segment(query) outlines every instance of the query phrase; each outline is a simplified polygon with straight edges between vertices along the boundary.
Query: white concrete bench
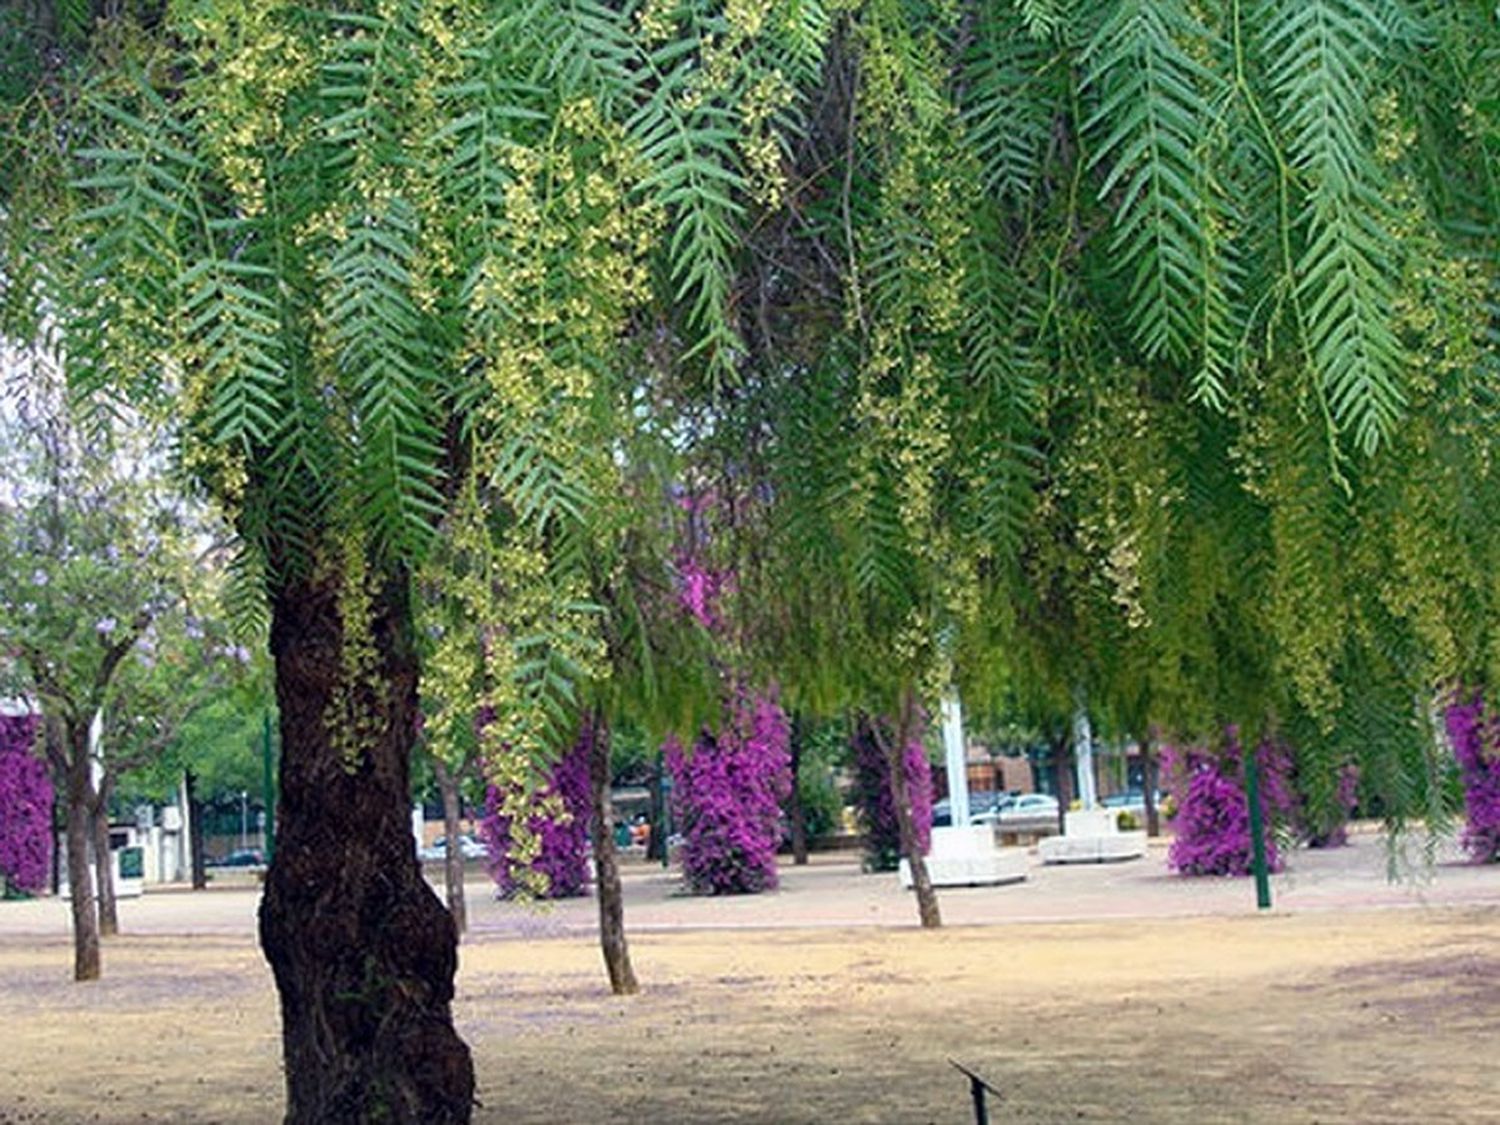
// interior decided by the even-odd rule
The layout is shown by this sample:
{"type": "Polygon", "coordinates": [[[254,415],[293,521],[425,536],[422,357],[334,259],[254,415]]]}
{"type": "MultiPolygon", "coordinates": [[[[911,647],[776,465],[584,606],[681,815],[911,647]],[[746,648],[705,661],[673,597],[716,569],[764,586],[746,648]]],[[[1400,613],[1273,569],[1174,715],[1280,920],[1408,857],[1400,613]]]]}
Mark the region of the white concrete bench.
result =
{"type": "Polygon", "coordinates": [[[1118,827],[1118,813],[1112,809],[1071,810],[1065,815],[1065,835],[1042,839],[1038,845],[1038,855],[1046,864],[1119,862],[1142,857],[1146,850],[1146,833],[1142,831],[1121,831],[1118,827]]]}
{"type": "MultiPolygon", "coordinates": [[[[931,850],[925,859],[929,877],[934,887],[957,886],[996,885],[1023,881],[1028,875],[1025,849],[996,849],[990,825],[962,827],[939,827],[932,830],[931,850]]],[[[900,881],[904,890],[913,887],[909,862],[903,858],[900,864],[900,881]]]]}
{"type": "Polygon", "coordinates": [[[1143,857],[1146,851],[1146,833],[1142,831],[1128,831],[1105,835],[1073,836],[1069,835],[1044,838],[1037,844],[1039,857],[1048,864],[1120,862],[1143,857]]]}

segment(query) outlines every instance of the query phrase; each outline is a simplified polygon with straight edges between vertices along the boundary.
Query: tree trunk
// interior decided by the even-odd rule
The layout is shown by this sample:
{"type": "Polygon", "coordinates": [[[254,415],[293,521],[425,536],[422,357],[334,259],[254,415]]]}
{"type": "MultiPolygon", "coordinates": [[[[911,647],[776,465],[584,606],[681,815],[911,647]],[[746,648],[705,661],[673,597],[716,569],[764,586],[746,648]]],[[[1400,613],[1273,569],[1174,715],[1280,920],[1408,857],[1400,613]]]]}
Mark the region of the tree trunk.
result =
{"type": "Polygon", "coordinates": [[[109,830],[108,801],[110,782],[107,778],[101,781],[99,789],[92,798],[90,809],[90,827],[96,875],[95,881],[100,937],[116,936],[119,932],[116,891],[113,875],[113,861],[109,830]]]}
{"type": "Polygon", "coordinates": [[[921,849],[917,845],[917,837],[904,764],[905,750],[914,727],[916,704],[909,689],[903,696],[894,737],[883,735],[880,722],[872,722],[873,735],[881,741],[889,769],[893,803],[898,824],[902,850],[908,861],[918,905],[921,925],[925,928],[936,928],[942,925],[938,902],[921,849]]]}
{"type": "Polygon", "coordinates": [[[615,846],[611,783],[609,730],[602,715],[596,711],[588,731],[588,766],[594,815],[591,820],[592,844],[596,870],[596,890],[599,906],[601,947],[612,991],[616,995],[635,994],[639,989],[630,958],[623,918],[623,894],[615,846]]]}
{"type": "Polygon", "coordinates": [[[1073,785],[1070,737],[1066,729],[1053,743],[1053,757],[1055,784],[1058,803],[1058,834],[1065,834],[1066,814],[1073,800],[1073,785]]]}
{"type": "Polygon", "coordinates": [[[76,730],[77,724],[69,724],[67,736],[70,755],[67,765],[66,788],[66,847],[74,948],[74,981],[97,980],[101,974],[100,944],[89,852],[91,788],[88,775],[89,763],[86,725],[76,730]]]}
{"type": "Polygon", "coordinates": [[[788,800],[791,848],[795,865],[806,865],[808,861],[808,844],[805,809],[800,797],[800,773],[803,744],[806,732],[800,713],[794,713],[791,720],[790,739],[790,755],[791,785],[788,800]]]}
{"type": "Polygon", "coordinates": [[[663,799],[662,787],[664,766],[659,748],[650,770],[649,815],[650,830],[648,835],[645,858],[649,861],[664,862],[666,857],[666,840],[667,834],[666,803],[663,799]]]}
{"type": "Polygon", "coordinates": [[[448,909],[458,935],[466,933],[466,904],[464,894],[464,859],[459,841],[460,804],[458,782],[441,758],[432,754],[432,761],[443,804],[446,846],[444,866],[445,888],[448,909]]]}
{"type": "Polygon", "coordinates": [[[1139,741],[1142,758],[1142,785],[1147,837],[1154,838],[1160,836],[1160,813],[1156,803],[1155,794],[1158,779],[1159,767],[1152,742],[1148,737],[1139,741]]]}
{"type": "Polygon", "coordinates": [[[187,831],[191,861],[191,881],[193,889],[198,890],[206,889],[207,883],[206,865],[203,849],[203,833],[202,806],[196,791],[196,775],[190,770],[185,772],[185,783],[188,824],[187,831]]]}
{"type": "Polygon", "coordinates": [[[452,918],[422,876],[409,833],[409,758],[416,734],[418,665],[412,638],[408,575],[398,569],[369,590],[369,621],[342,621],[339,572],[281,572],[272,590],[271,653],[275,663],[282,742],[278,839],[260,910],[260,938],[280,993],[288,1123],[360,1122],[439,1123],[470,1121],[475,1079],[468,1049],[453,1029],[451,1011],[458,942],[452,918]],[[343,668],[364,666],[364,678],[350,684],[343,668]],[[342,651],[350,642],[369,646],[356,657],[342,651]]]}

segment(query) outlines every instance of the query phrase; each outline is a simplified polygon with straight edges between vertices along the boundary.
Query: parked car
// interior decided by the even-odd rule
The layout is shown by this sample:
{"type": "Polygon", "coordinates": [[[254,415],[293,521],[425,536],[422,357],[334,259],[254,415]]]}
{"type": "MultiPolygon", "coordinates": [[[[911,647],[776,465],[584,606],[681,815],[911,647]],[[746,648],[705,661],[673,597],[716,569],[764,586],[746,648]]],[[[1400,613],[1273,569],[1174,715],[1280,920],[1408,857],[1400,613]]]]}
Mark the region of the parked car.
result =
{"type": "MultiPolygon", "coordinates": [[[[465,860],[485,859],[489,855],[487,845],[468,834],[458,836],[460,855],[465,860]]],[[[447,836],[438,836],[430,846],[419,848],[418,855],[422,861],[442,861],[446,859],[447,851],[447,836]]]]}
{"type": "MultiPolygon", "coordinates": [[[[1016,795],[989,790],[980,790],[969,793],[970,824],[996,824],[1001,813],[1014,800],[1016,795]]],[[[950,826],[952,822],[950,798],[945,798],[935,803],[933,810],[933,826],[938,827],[950,826]]]]}
{"type": "Polygon", "coordinates": [[[998,814],[998,823],[1003,825],[1018,822],[1043,820],[1049,817],[1056,818],[1059,810],[1058,799],[1050,794],[1032,793],[1018,796],[998,814]]]}
{"type": "Polygon", "coordinates": [[[263,854],[259,849],[251,848],[234,850],[222,859],[214,859],[210,858],[205,861],[205,866],[216,867],[255,867],[264,866],[265,862],[263,854]]]}

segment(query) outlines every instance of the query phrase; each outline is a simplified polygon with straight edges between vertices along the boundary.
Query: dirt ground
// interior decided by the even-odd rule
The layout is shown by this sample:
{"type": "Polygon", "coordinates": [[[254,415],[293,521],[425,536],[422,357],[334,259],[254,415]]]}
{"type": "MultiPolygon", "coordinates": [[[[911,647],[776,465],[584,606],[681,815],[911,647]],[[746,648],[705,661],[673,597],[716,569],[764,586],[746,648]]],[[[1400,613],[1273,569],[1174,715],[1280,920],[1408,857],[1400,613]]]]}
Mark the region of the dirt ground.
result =
{"type": "MultiPolygon", "coordinates": [[[[1004,1091],[990,1118],[997,1122],[1500,1122],[1495,1050],[1500,1044],[1500,904],[1383,905],[1254,913],[954,925],[934,934],[887,924],[678,925],[635,934],[631,948],[646,991],[631,999],[609,997],[593,939],[547,925],[504,924],[521,909],[475,896],[476,932],[462,949],[455,1019],[474,1051],[483,1122],[961,1122],[972,1120],[966,1083],[948,1060],[974,1067],[1004,1091]]],[[[67,981],[70,945],[42,903],[0,905],[0,1122],[270,1122],[281,1109],[276,995],[253,938],[254,890],[149,896],[125,912],[126,935],[107,943],[104,980],[82,987],[67,981]]],[[[870,895],[868,878],[840,866],[807,875],[806,909],[816,914],[818,892],[870,895]]],[[[947,894],[959,916],[964,895],[1003,895],[1002,888],[947,894]]],[[[633,896],[650,897],[638,873],[633,896]]]]}

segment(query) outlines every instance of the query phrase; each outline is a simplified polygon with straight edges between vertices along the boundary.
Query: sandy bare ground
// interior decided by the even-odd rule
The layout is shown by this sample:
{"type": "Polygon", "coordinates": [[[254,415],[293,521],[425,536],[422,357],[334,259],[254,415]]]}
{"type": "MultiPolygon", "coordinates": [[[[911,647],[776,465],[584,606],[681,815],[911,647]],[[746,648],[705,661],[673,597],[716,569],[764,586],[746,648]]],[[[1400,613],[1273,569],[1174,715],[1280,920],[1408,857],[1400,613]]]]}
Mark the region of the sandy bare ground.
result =
{"type": "MultiPolygon", "coordinates": [[[[656,895],[655,874],[637,873],[630,886],[642,914],[679,905],[677,926],[662,921],[632,942],[645,993],[624,1001],[607,996],[597,950],[588,934],[566,932],[587,902],[537,916],[512,905],[476,900],[476,934],[463,948],[455,1018],[474,1049],[483,1122],[841,1122],[971,1121],[966,1088],[948,1058],[974,1066],[1006,1091],[991,1119],[1000,1122],[1130,1121],[1141,1122],[1500,1122],[1500,1082],[1494,1068],[1500,1020],[1500,870],[1454,873],[1461,895],[1433,887],[1372,905],[1356,852],[1302,862],[1302,883],[1326,897],[1260,918],[1243,908],[1243,882],[1219,914],[1174,912],[1177,881],[1152,892],[1151,870],[1070,872],[1055,887],[1055,909],[1092,909],[1094,884],[1136,878],[1136,916],[1090,921],[987,921],[925,934],[908,925],[837,922],[888,894],[846,866],[792,875],[766,929],[723,920],[741,907],[656,895]]],[[[274,1121],[281,1108],[275,992],[253,942],[253,889],[158,896],[127,905],[126,935],[107,944],[104,981],[81,987],[68,982],[69,944],[44,903],[0,904],[0,1122],[274,1121]]],[[[949,893],[949,916],[1019,909],[997,889],[949,893]]]]}

